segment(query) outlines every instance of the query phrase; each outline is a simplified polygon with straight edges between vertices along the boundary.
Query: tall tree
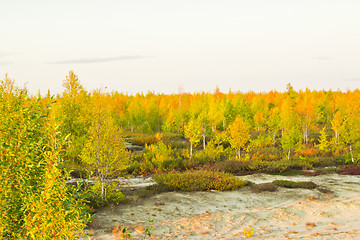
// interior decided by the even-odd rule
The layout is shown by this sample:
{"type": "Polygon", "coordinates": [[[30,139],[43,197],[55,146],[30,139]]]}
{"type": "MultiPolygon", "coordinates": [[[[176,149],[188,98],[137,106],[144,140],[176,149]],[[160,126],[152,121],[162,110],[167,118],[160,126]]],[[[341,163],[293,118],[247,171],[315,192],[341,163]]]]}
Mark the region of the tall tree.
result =
{"type": "Polygon", "coordinates": [[[69,164],[73,163],[78,164],[80,160],[79,156],[85,143],[85,141],[91,117],[91,113],[90,109],[87,105],[89,101],[89,98],[86,92],[83,88],[77,76],[71,70],[63,83],[64,88],[65,88],[63,93],[55,107],[55,113],[57,121],[59,125],[59,130],[65,135],[69,135],[68,141],[65,147],[67,151],[66,154],[66,158],[69,164]]]}
{"type": "Polygon", "coordinates": [[[104,199],[107,194],[108,183],[107,179],[114,174],[128,167],[129,161],[129,154],[125,148],[125,142],[121,130],[116,126],[115,122],[110,113],[109,109],[107,109],[106,103],[102,98],[101,93],[96,93],[93,97],[93,112],[94,110],[93,120],[88,135],[88,139],[81,155],[82,160],[87,164],[94,168],[96,175],[101,183],[102,189],[101,194],[104,199]]]}

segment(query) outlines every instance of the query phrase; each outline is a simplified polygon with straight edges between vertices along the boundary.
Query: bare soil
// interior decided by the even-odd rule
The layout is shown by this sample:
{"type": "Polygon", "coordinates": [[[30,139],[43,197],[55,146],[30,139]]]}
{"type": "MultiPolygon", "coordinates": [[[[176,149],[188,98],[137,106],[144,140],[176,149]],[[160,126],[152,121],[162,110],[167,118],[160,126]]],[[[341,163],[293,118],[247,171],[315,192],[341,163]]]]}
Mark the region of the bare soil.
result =
{"type": "MultiPolygon", "coordinates": [[[[132,239],[144,239],[146,227],[151,230],[151,236],[145,239],[244,239],[251,235],[250,239],[359,239],[360,233],[360,177],[334,174],[314,176],[277,176],[265,174],[247,175],[239,178],[258,183],[264,183],[279,179],[298,181],[312,181],[317,184],[332,191],[331,193],[323,193],[318,190],[294,189],[279,188],[276,192],[268,192],[254,193],[247,187],[227,192],[212,191],[200,192],[168,192],[153,196],[144,200],[140,199],[116,206],[111,206],[101,209],[94,217],[93,223],[85,231],[82,239],[122,239],[121,229],[125,227],[131,232],[132,239]],[[150,219],[155,221],[149,224],[150,219]],[[149,227],[154,226],[154,231],[149,227]]],[[[151,179],[142,179],[147,184],[152,184],[151,179]]],[[[139,186],[142,180],[137,179],[134,183],[139,186]]],[[[130,179],[127,184],[130,188],[132,184],[130,179]]]]}

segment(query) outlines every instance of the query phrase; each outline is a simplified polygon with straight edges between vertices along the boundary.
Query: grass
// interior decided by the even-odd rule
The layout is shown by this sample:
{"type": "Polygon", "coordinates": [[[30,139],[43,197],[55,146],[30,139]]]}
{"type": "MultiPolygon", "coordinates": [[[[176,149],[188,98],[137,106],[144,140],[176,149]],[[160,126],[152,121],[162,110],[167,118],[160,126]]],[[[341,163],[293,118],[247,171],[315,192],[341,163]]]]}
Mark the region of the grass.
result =
{"type": "Polygon", "coordinates": [[[221,172],[211,172],[200,170],[198,171],[189,171],[182,173],[175,173],[156,175],[152,178],[159,184],[164,185],[168,187],[173,190],[184,191],[198,191],[211,190],[211,189],[220,191],[237,189],[246,185],[248,181],[241,180],[237,178],[230,174],[221,172]]]}

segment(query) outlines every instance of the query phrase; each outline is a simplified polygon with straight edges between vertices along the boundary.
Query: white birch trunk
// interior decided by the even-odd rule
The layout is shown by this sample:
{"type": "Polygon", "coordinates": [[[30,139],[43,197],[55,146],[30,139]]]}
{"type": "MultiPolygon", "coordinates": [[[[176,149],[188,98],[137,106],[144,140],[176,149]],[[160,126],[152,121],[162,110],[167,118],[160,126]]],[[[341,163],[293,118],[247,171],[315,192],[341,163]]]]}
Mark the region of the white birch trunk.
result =
{"type": "Polygon", "coordinates": [[[273,144],[275,147],[276,141],[276,131],[274,131],[273,136],[273,144]]]}
{"type": "Polygon", "coordinates": [[[191,142],[190,145],[190,159],[192,159],[193,146],[191,142]]]}
{"type": "Polygon", "coordinates": [[[289,147],[288,154],[288,161],[290,158],[291,149],[289,147]]]}
{"type": "Polygon", "coordinates": [[[352,163],[355,163],[352,149],[352,145],[350,145],[350,151],[352,163]]]}

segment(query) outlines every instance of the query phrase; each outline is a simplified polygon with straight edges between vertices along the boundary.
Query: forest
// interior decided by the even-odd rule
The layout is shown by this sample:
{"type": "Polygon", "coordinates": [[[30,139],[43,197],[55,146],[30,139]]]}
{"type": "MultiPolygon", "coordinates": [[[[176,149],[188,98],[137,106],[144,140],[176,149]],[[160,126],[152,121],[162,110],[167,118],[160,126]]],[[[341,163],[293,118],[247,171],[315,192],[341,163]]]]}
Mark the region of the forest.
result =
{"type": "MultiPolygon", "coordinates": [[[[173,181],[164,174],[195,173],[214,179],[220,178],[219,173],[239,175],[257,172],[274,173],[325,166],[360,165],[360,90],[301,90],[297,91],[288,83],[285,92],[272,91],[261,93],[239,91],[222,94],[217,87],[213,93],[201,92],[192,94],[180,91],[176,94],[156,94],[152,91],[130,95],[116,91],[108,92],[104,89],[87,91],[74,72],[70,71],[63,81],[63,90],[61,94],[30,95],[25,87],[17,87],[15,81],[6,76],[0,81],[0,210],[0,239],[39,239],[39,233],[45,239],[77,239],[88,222],[94,209],[105,205],[121,203],[126,197],[111,179],[132,176],[154,176],[162,181],[173,181]],[[81,181],[76,185],[70,185],[65,182],[72,178],[97,180],[91,187],[86,181],[81,181]]],[[[239,187],[244,183],[230,183],[239,187]]]]}

